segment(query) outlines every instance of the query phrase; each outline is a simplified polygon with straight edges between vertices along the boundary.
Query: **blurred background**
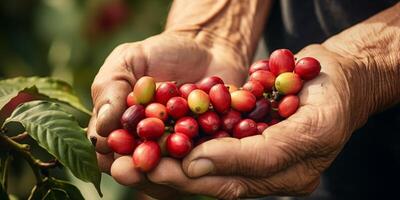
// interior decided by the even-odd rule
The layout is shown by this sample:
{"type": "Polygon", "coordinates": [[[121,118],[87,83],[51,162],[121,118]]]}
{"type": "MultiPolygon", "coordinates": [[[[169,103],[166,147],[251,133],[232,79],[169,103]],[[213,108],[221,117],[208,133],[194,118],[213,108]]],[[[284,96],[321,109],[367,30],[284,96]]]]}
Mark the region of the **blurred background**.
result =
{"type": "MultiPolygon", "coordinates": [[[[89,109],[91,108],[90,85],[99,68],[108,54],[119,44],[141,40],[162,31],[171,2],[166,0],[152,0],[146,1],[132,0],[6,0],[0,0],[0,79],[22,76],[49,76],[56,77],[72,84],[79,96],[89,109]]],[[[35,180],[27,165],[18,159],[13,161],[12,172],[10,179],[9,192],[21,199],[27,199],[35,180]]],[[[134,190],[125,188],[117,184],[107,175],[103,175],[102,181],[103,199],[142,199],[134,190]]],[[[59,170],[51,173],[57,176],[65,178],[74,182],[82,192],[86,199],[100,199],[93,186],[82,182],[59,170]]],[[[194,197],[191,199],[207,199],[203,197],[194,197]]]]}

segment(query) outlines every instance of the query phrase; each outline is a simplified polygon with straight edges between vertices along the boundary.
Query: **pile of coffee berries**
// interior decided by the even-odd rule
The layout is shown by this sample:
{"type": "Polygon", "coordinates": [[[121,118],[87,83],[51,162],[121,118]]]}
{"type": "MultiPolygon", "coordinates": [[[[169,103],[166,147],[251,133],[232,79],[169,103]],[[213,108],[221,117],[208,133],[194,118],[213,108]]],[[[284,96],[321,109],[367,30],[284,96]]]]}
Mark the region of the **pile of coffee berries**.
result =
{"type": "Polygon", "coordinates": [[[108,145],[115,153],[125,155],[133,155],[134,166],[144,172],[151,171],[158,163],[162,155],[179,159],[184,157],[191,151],[194,146],[211,139],[225,137],[241,138],[261,134],[264,130],[295,113],[299,106],[299,99],[296,94],[301,90],[304,81],[315,78],[320,72],[321,66],[317,60],[310,57],[302,58],[295,65],[295,59],[291,51],[284,49],[280,49],[273,52],[268,60],[261,60],[251,65],[249,69],[249,79],[241,88],[225,84],[222,79],[216,76],[207,77],[196,84],[187,82],[179,87],[173,82],[162,82],[157,85],[153,77],[145,76],[137,81],[132,92],[128,95],[126,100],[128,107],[121,117],[121,128],[112,132],[107,139],[108,145]]]}

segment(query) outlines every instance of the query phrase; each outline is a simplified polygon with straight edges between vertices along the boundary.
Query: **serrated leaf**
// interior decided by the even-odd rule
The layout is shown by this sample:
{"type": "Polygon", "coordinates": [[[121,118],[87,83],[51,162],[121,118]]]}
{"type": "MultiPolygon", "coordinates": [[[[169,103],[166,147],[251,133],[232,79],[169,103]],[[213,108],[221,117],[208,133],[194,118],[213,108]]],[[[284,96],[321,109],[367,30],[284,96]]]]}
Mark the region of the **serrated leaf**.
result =
{"type": "Polygon", "coordinates": [[[75,118],[70,114],[64,111],[61,105],[53,102],[41,101],[32,101],[23,104],[16,108],[9,118],[5,120],[5,124],[12,122],[21,123],[29,135],[38,142],[38,144],[59,160],[63,165],[70,169],[73,174],[78,178],[84,181],[89,181],[93,183],[101,196],[100,186],[101,176],[97,163],[97,160],[94,147],[87,138],[84,129],[81,128],[75,118]]]}
{"type": "Polygon", "coordinates": [[[74,107],[85,113],[90,114],[92,113],[84,107],[79,98],[75,94],[71,86],[67,83],[63,81],[47,77],[16,77],[18,78],[6,79],[0,81],[0,109],[10,101],[13,97],[17,96],[19,92],[25,89],[29,88],[36,87],[39,94],[44,95],[50,98],[69,104],[74,107]]]}
{"type": "Polygon", "coordinates": [[[84,200],[84,198],[79,190],[73,185],[67,182],[60,180],[52,178],[48,178],[38,185],[36,185],[32,191],[30,196],[29,199],[32,200],[44,200],[42,199],[51,200],[57,200],[61,199],[72,200],[84,200]]]}

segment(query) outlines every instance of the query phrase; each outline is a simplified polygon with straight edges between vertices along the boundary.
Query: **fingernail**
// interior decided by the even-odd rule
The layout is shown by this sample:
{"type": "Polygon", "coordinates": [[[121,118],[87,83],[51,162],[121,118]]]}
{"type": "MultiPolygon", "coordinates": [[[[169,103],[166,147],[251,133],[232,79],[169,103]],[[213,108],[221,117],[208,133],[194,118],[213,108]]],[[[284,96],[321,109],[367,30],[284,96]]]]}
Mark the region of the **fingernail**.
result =
{"type": "Polygon", "coordinates": [[[188,175],[191,177],[198,177],[206,175],[214,171],[215,168],[213,163],[210,160],[206,159],[197,159],[199,160],[195,160],[190,163],[188,169],[188,175]]]}
{"type": "Polygon", "coordinates": [[[111,107],[111,105],[107,103],[107,104],[102,105],[99,110],[97,115],[97,119],[100,119],[101,118],[108,113],[111,107]]]}

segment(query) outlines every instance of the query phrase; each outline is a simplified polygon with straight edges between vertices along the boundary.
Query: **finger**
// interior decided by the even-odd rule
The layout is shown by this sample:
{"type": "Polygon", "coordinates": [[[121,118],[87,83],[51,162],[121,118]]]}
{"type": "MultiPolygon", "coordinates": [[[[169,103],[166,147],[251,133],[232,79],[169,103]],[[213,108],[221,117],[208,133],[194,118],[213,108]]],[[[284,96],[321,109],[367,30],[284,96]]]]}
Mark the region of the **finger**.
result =
{"type": "Polygon", "coordinates": [[[145,65],[144,58],[141,52],[139,45],[131,44],[133,45],[127,44],[116,48],[106,60],[96,76],[92,86],[92,97],[94,106],[94,110],[97,114],[96,129],[97,133],[102,136],[107,136],[111,131],[120,127],[120,118],[126,108],[126,97],[130,91],[131,92],[137,76],[142,76],[145,65]]]}
{"type": "Polygon", "coordinates": [[[200,177],[208,174],[219,175],[229,175],[260,176],[265,177],[271,174],[286,168],[303,157],[310,151],[320,148],[320,146],[314,146],[319,143],[308,133],[314,130],[312,120],[308,109],[304,106],[298,110],[296,114],[286,120],[279,123],[266,129],[263,134],[245,138],[239,140],[234,138],[223,138],[211,140],[204,143],[195,148],[183,161],[183,169],[189,177],[200,177]]]}
{"type": "Polygon", "coordinates": [[[105,154],[96,153],[98,164],[100,171],[105,173],[110,174],[110,170],[113,162],[114,162],[113,153],[105,154]]]}
{"type": "Polygon", "coordinates": [[[187,193],[192,194],[197,194],[218,197],[224,196],[223,192],[228,192],[225,190],[241,189],[238,187],[236,187],[237,180],[231,177],[211,176],[207,176],[194,179],[188,178],[182,170],[181,163],[177,160],[170,158],[163,158],[155,169],[149,173],[147,176],[151,182],[162,185],[167,185],[187,193]]]}
{"type": "Polygon", "coordinates": [[[129,156],[122,156],[115,160],[111,168],[111,174],[115,181],[123,185],[136,188],[144,192],[149,195],[158,199],[176,199],[180,196],[178,191],[169,187],[163,185],[159,185],[149,182],[143,174],[136,170],[133,164],[132,158],[129,156]]]}
{"type": "Polygon", "coordinates": [[[107,154],[111,152],[111,150],[108,146],[107,142],[107,138],[98,135],[95,129],[96,123],[96,116],[94,113],[92,117],[90,120],[88,127],[87,135],[95,147],[96,152],[103,154],[107,154]]]}
{"type": "Polygon", "coordinates": [[[190,178],[186,176],[181,167],[179,161],[169,158],[164,158],[160,163],[148,176],[150,181],[160,184],[168,185],[188,193],[205,195],[219,198],[220,199],[237,199],[243,197],[256,197],[270,195],[306,195],[315,190],[319,183],[319,171],[317,170],[310,169],[302,162],[296,164],[282,171],[275,174],[268,178],[249,178],[238,176],[205,176],[198,178],[190,178]]]}

